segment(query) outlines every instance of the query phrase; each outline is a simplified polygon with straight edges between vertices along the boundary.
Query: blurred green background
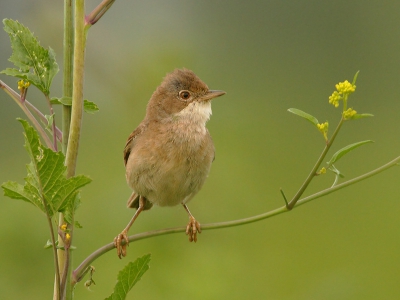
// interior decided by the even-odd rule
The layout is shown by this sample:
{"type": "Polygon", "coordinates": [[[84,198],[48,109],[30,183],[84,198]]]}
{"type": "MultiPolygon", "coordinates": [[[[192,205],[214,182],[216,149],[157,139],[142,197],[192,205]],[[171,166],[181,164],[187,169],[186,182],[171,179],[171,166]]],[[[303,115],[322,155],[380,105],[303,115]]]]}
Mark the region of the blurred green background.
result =
{"type": "MultiPolygon", "coordinates": [[[[349,179],[380,166],[399,155],[400,1],[154,1],[117,1],[101,21],[90,29],[86,57],[85,97],[97,103],[101,110],[95,115],[85,115],[77,172],[89,175],[94,181],[82,192],[83,204],[75,217],[85,228],[76,230],[74,260],[75,267],[90,253],[114,238],[128,222],[134,211],[126,209],[125,204],[131,192],[125,181],[122,151],[127,137],[143,118],[147,101],[166,73],[177,67],[191,68],[213,89],[224,89],[228,94],[213,101],[213,115],[208,125],[217,149],[215,161],[205,186],[190,204],[190,209],[201,223],[224,221],[255,215],[284,205],[279,187],[291,198],[301,184],[324,146],[323,138],[309,123],[287,112],[291,106],[315,115],[321,121],[329,120],[332,128],[339,118],[339,111],[327,103],[336,82],[352,79],[356,71],[360,70],[356,93],[350,97],[350,106],[360,112],[373,113],[376,117],[345,123],[331,153],[348,144],[367,139],[376,141],[346,156],[336,165],[349,179]]],[[[400,169],[392,168],[382,174],[313,202],[291,212],[260,222],[240,227],[203,232],[196,244],[190,244],[184,234],[169,235],[131,243],[127,258],[119,260],[113,251],[96,260],[95,286],[89,291],[80,283],[75,289],[76,299],[102,299],[111,293],[119,270],[139,256],[152,252],[151,267],[127,298],[134,299],[400,299],[400,217],[400,169]]],[[[49,235],[45,218],[34,206],[0,196],[0,299],[50,299],[52,294],[53,272],[51,251],[42,249],[49,235]]],[[[9,0],[0,2],[0,17],[16,19],[34,31],[43,46],[55,48],[60,68],[62,63],[63,1],[35,1],[9,0]]],[[[22,127],[15,119],[24,116],[16,104],[1,91],[0,96],[0,181],[13,180],[22,183],[28,158],[23,147],[22,127]]],[[[160,209],[156,207],[141,216],[130,233],[185,225],[188,217],[181,207],[160,209]]],[[[11,54],[9,39],[4,31],[0,31],[0,69],[12,66],[7,60],[11,54]]],[[[305,195],[330,186],[333,180],[332,173],[314,180],[305,195]]],[[[29,100],[46,111],[43,97],[32,88],[28,93],[29,100]]],[[[60,97],[62,77],[60,73],[55,80],[51,95],[60,97]]],[[[16,89],[16,80],[2,74],[1,79],[16,89]]],[[[101,1],[87,1],[87,13],[101,1]]],[[[61,112],[57,107],[57,123],[61,112]]]]}

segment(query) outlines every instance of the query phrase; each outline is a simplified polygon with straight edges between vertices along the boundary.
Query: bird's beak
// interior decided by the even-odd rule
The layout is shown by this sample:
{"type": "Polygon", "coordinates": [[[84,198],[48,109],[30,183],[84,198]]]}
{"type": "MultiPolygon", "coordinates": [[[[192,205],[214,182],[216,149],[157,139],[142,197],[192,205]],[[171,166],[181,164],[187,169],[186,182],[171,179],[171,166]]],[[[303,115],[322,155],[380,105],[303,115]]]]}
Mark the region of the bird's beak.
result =
{"type": "Polygon", "coordinates": [[[223,95],[227,93],[226,92],[221,90],[209,90],[208,93],[201,97],[200,101],[207,101],[212,99],[223,95]]]}

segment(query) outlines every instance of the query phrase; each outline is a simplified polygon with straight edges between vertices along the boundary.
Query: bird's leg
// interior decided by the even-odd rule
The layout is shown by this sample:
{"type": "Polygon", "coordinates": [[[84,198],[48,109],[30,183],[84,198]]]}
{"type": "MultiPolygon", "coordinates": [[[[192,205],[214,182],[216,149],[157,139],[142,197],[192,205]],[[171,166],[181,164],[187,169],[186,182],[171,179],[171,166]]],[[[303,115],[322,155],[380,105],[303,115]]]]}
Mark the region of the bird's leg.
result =
{"type": "Polygon", "coordinates": [[[189,222],[186,228],[186,233],[189,237],[189,241],[192,242],[192,241],[197,242],[197,233],[201,233],[201,229],[200,224],[193,216],[189,210],[187,206],[187,205],[182,203],[183,206],[187,212],[189,216],[189,222]]]}
{"type": "MultiPolygon", "coordinates": [[[[129,244],[128,235],[127,235],[130,228],[139,215],[143,210],[145,206],[146,199],[142,196],[139,196],[139,206],[134,215],[128,224],[123,231],[114,238],[114,244],[117,249],[117,254],[120,259],[126,256],[126,248],[129,244]],[[122,245],[123,241],[125,241],[125,245],[122,245]]],[[[130,201],[132,197],[136,197],[136,193],[133,193],[128,201],[129,202],[130,201]]]]}

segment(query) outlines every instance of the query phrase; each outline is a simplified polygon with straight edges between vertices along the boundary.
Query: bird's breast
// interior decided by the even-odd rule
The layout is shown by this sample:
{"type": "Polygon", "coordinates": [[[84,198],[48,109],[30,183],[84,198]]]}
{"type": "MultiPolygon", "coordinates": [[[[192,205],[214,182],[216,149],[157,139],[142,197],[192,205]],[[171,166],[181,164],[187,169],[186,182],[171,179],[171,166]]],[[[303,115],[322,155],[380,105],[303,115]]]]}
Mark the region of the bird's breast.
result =
{"type": "Polygon", "coordinates": [[[191,122],[189,118],[185,118],[173,119],[164,123],[149,127],[149,130],[143,138],[138,139],[135,146],[133,148],[128,161],[126,173],[128,183],[137,193],[146,197],[150,202],[163,206],[172,206],[180,203],[189,201],[200,189],[208,175],[214,155],[214,147],[208,131],[205,126],[205,122],[191,122]]]}

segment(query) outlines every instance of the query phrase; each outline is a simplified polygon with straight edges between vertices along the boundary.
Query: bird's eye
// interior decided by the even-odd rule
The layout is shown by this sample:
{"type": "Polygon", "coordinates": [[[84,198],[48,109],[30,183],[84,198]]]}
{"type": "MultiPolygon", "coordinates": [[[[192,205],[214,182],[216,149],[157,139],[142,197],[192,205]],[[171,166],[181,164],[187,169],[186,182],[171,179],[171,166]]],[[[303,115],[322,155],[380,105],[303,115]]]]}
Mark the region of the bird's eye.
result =
{"type": "Polygon", "coordinates": [[[183,90],[179,92],[179,95],[180,99],[185,100],[189,99],[191,95],[189,91],[185,90],[183,90]]]}

